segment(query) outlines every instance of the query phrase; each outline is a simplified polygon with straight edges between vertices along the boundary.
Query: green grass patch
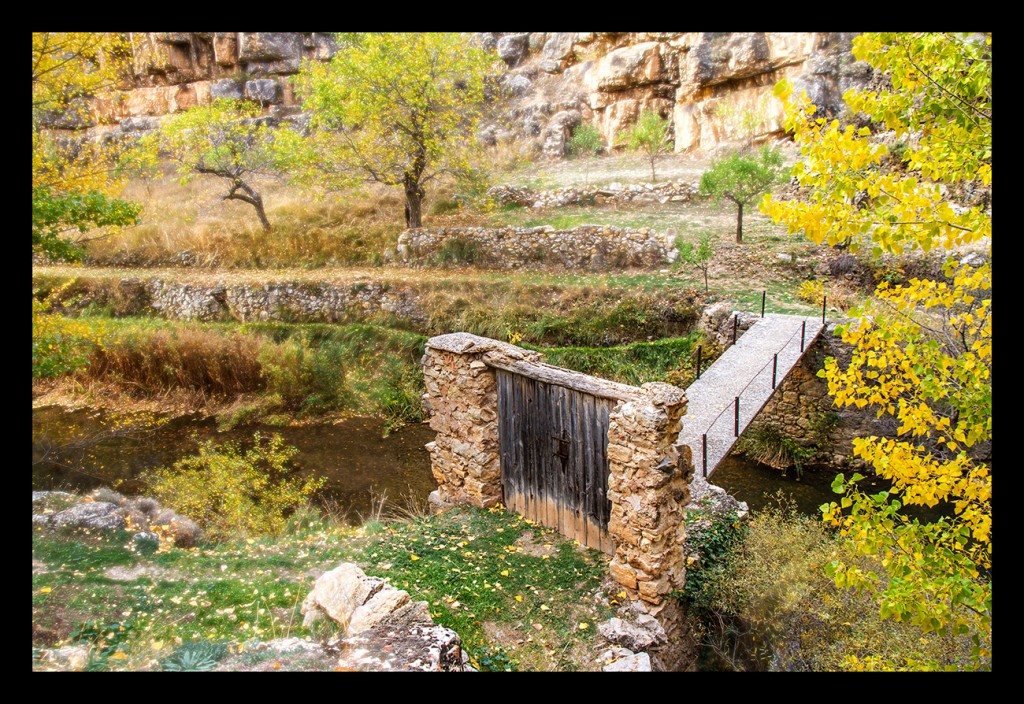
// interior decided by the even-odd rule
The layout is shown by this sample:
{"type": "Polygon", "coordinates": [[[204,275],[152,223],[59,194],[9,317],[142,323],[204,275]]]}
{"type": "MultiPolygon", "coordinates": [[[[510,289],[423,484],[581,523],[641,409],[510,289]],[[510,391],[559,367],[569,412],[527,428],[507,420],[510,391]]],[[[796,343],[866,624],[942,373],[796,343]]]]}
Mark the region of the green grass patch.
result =
{"type": "Polygon", "coordinates": [[[541,348],[530,346],[545,354],[548,363],[592,375],[637,386],[650,381],[665,381],[668,373],[681,367],[685,360],[691,356],[700,337],[700,333],[693,333],[685,337],[664,339],[651,342],[633,343],[621,346],[604,348],[583,347],[541,348]]]}
{"type": "Polygon", "coordinates": [[[345,561],[356,562],[368,574],[386,577],[394,587],[409,591],[413,599],[427,601],[435,621],[458,631],[469,654],[480,669],[592,670],[599,643],[595,626],[612,615],[614,600],[594,600],[606,571],[607,557],[500,508],[485,510],[460,508],[438,516],[398,522],[378,522],[374,531],[336,527],[322,520],[305,521],[280,537],[232,541],[147,554],[134,548],[130,536],[74,531],[61,533],[37,527],[33,531],[33,559],[46,567],[33,577],[34,648],[89,642],[94,650],[93,670],[157,670],[181,655],[186,643],[225,644],[233,653],[252,640],[320,635],[302,628],[299,609],[316,575],[345,561]],[[107,577],[113,566],[130,567],[135,579],[107,577]]]}

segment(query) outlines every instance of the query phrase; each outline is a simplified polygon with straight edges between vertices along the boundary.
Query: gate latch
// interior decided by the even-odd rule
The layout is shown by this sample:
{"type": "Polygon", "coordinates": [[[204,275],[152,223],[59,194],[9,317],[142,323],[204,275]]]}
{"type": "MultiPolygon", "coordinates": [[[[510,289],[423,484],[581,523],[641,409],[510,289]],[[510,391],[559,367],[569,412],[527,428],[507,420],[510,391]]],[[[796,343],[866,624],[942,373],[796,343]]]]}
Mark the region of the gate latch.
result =
{"type": "Polygon", "coordinates": [[[554,455],[565,461],[569,456],[570,438],[565,429],[562,429],[561,433],[559,434],[552,435],[553,443],[553,451],[554,455]]]}

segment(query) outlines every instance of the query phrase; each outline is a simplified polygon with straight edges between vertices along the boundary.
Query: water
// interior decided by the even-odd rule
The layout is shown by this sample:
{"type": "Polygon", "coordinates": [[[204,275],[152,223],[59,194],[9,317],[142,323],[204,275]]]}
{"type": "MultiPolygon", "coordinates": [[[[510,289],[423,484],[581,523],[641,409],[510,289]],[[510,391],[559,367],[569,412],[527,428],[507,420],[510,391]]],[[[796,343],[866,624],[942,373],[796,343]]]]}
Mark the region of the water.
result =
{"type": "MultiPolygon", "coordinates": [[[[275,432],[300,451],[293,460],[301,473],[327,477],[321,495],[355,520],[372,512],[376,500],[385,493],[390,503],[406,503],[409,497],[421,504],[436,486],[425,445],[434,439],[434,432],[425,425],[411,425],[383,438],[383,421],[371,418],[352,418],[333,425],[285,426],[252,426],[219,433],[213,420],[192,416],[178,417],[152,431],[93,443],[87,439],[104,430],[104,412],[88,409],[70,411],[57,407],[33,409],[33,490],[62,489],[83,492],[99,486],[113,486],[127,495],[144,491],[139,475],[149,468],[168,465],[195,450],[203,439],[247,441],[257,429],[265,436],[275,432]],[[48,448],[62,445],[66,449],[43,458],[48,448]],[[82,446],[68,448],[68,442],[86,439],[82,446]]],[[[831,490],[836,468],[807,466],[799,478],[793,469],[784,476],[777,469],[732,455],[723,460],[710,479],[756,512],[773,503],[777,492],[791,498],[801,513],[820,516],[819,505],[839,499],[831,490]]],[[[881,491],[889,485],[875,477],[861,483],[866,491],[881,491]]],[[[914,508],[912,514],[929,520],[949,511],[914,508]]]]}
{"type": "MultiPolygon", "coordinates": [[[[840,470],[827,466],[805,466],[800,476],[791,468],[784,477],[781,471],[739,456],[727,456],[717,467],[708,481],[721,487],[738,500],[746,502],[753,513],[778,503],[776,497],[780,493],[794,503],[799,512],[814,516],[821,516],[819,507],[832,501],[838,502],[841,495],[832,492],[831,485],[840,470]]],[[[954,513],[951,504],[940,504],[934,508],[915,506],[901,508],[902,513],[923,521],[933,521],[942,516],[951,517],[954,513]]],[[[858,484],[863,492],[873,494],[890,488],[890,483],[877,477],[867,477],[858,484]]]]}
{"type": "Polygon", "coordinates": [[[425,425],[410,425],[383,438],[384,422],[373,418],[351,418],[337,424],[280,427],[256,425],[219,433],[214,420],[190,416],[176,418],[153,430],[93,442],[89,441],[104,430],[104,412],[88,409],[70,411],[57,407],[33,409],[33,490],[60,489],[82,492],[101,486],[113,486],[123,493],[134,494],[145,490],[138,478],[148,468],[169,465],[184,456],[195,452],[200,441],[250,440],[257,429],[266,437],[275,432],[299,450],[293,461],[302,474],[327,477],[320,495],[355,520],[372,512],[375,500],[386,493],[389,504],[402,504],[408,496],[421,504],[437,485],[430,471],[429,455],[424,447],[436,434],[425,425]],[[80,447],[69,447],[67,443],[78,440],[80,447]]]}

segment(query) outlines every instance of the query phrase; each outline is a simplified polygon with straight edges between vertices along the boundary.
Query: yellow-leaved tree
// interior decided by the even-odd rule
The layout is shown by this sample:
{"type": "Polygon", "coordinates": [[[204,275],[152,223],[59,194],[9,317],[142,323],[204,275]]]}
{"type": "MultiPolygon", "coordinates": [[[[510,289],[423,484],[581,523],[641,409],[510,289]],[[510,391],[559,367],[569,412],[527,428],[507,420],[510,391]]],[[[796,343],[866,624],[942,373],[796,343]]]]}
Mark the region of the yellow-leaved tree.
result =
{"type": "Polygon", "coordinates": [[[852,359],[844,366],[829,358],[822,373],[837,406],[867,408],[897,421],[897,437],[859,437],[853,444],[854,455],[891,484],[891,490],[871,494],[861,488],[861,475],[838,476],[832,486],[842,500],[822,506],[823,516],[864,554],[879,556],[878,569],[870,572],[837,561],[828,568],[837,585],[874,592],[882,617],[915,623],[927,632],[971,635],[974,645],[969,662],[890,662],[880,657],[850,658],[849,666],[858,669],[991,668],[991,384],[992,380],[991,309],[991,35],[974,33],[871,33],[855,38],[854,56],[875,68],[880,90],[849,90],[843,97],[854,113],[868,118],[861,127],[819,117],[805,95],[794,96],[787,81],[776,86],[776,94],[789,101],[786,125],[801,148],[803,160],[793,170],[807,198],[784,201],[766,195],[761,208],[775,220],[821,244],[848,245],[853,252],[868,246],[874,256],[938,250],[947,254],[942,278],[912,279],[901,285],[882,283],[856,322],[840,329],[843,340],[852,345],[852,359]],[[927,521],[908,517],[903,506],[948,507],[945,517],[927,521]]]}
{"type": "MultiPolygon", "coordinates": [[[[114,197],[121,185],[112,175],[114,162],[108,143],[69,131],[87,125],[91,111],[90,97],[116,87],[125,74],[128,54],[123,36],[111,33],[67,32],[33,32],[32,37],[32,252],[56,260],[76,260],[82,256],[84,245],[97,229],[127,225],[136,222],[140,209],[137,204],[114,197]]],[[[33,299],[33,379],[66,374],[86,364],[89,350],[102,339],[102,328],[67,318],[51,311],[52,298],[44,301],[33,299]]]]}
{"type": "Polygon", "coordinates": [[[33,251],[56,259],[74,260],[82,256],[85,232],[98,227],[126,225],[135,222],[140,209],[137,204],[114,198],[121,185],[113,176],[114,160],[110,143],[83,136],[59,135],[52,127],[77,128],[87,124],[92,110],[90,98],[114,88],[124,79],[129,54],[124,36],[113,33],[66,32],[33,32],[32,37],[32,129],[33,251]]]}

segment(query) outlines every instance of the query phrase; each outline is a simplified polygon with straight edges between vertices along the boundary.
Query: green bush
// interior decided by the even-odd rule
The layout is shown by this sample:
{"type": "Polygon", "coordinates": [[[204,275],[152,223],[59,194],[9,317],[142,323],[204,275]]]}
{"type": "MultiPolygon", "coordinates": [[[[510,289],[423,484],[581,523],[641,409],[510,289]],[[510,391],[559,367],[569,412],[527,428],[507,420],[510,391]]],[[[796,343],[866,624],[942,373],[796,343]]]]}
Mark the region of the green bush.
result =
{"type": "Polygon", "coordinates": [[[343,406],[346,392],[343,351],[339,345],[321,344],[313,345],[303,337],[294,337],[276,345],[263,345],[260,351],[259,361],[267,380],[267,391],[278,396],[288,409],[307,414],[317,414],[337,409],[343,406]]]}
{"type": "Polygon", "coordinates": [[[200,444],[198,454],[185,457],[172,466],[151,470],[142,477],[154,495],[163,505],[197,521],[211,540],[220,541],[237,538],[281,534],[289,515],[306,502],[324,483],[324,478],[303,478],[296,475],[290,461],[297,452],[296,448],[285,445],[282,437],[276,434],[265,440],[258,432],[253,435],[252,446],[244,450],[235,441],[219,444],[209,440],[200,444]]]}
{"type": "MultiPolygon", "coordinates": [[[[799,514],[792,503],[781,499],[776,504],[753,515],[739,552],[734,553],[727,567],[714,576],[714,588],[708,591],[708,612],[722,618],[704,619],[712,631],[718,623],[731,622],[735,632],[744,636],[762,668],[785,671],[823,671],[868,669],[873,662],[884,661],[909,670],[935,667],[957,669],[969,661],[971,641],[969,634],[955,635],[923,634],[918,626],[879,618],[878,606],[870,594],[837,588],[823,568],[836,558],[867,570],[880,559],[874,555],[855,555],[854,548],[832,533],[819,517],[799,514]]],[[[728,663],[719,658],[719,666],[742,665],[741,658],[728,663]]],[[[719,646],[719,655],[727,651],[719,646]]]]}
{"type": "Polygon", "coordinates": [[[600,152],[604,145],[604,142],[600,132],[593,124],[584,122],[574,128],[570,142],[570,153],[574,156],[593,156],[600,152]]]}
{"type": "Polygon", "coordinates": [[[769,425],[752,427],[742,435],[736,444],[736,451],[746,454],[750,458],[774,468],[782,470],[783,474],[791,467],[795,468],[798,477],[802,472],[803,465],[815,455],[817,450],[816,446],[802,445],[793,438],[787,436],[775,426],[769,425]]]}

